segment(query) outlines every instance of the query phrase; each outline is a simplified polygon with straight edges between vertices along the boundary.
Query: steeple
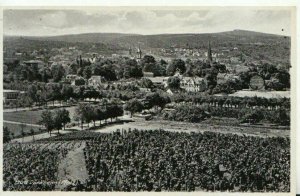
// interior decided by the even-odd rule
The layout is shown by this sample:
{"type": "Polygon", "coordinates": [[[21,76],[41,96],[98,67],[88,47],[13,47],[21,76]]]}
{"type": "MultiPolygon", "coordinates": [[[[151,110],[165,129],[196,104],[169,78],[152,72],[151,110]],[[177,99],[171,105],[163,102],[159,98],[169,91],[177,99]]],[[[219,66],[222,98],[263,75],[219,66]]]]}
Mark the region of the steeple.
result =
{"type": "Polygon", "coordinates": [[[140,48],[140,44],[137,51],[138,55],[138,59],[141,59],[142,57],[142,52],[140,48]]]}
{"type": "Polygon", "coordinates": [[[132,50],[130,46],[129,48],[129,54],[131,57],[132,54],[132,50]]]}
{"type": "Polygon", "coordinates": [[[209,40],[208,45],[209,43],[208,47],[208,51],[207,56],[209,63],[212,63],[212,55],[210,42],[209,40]]]}

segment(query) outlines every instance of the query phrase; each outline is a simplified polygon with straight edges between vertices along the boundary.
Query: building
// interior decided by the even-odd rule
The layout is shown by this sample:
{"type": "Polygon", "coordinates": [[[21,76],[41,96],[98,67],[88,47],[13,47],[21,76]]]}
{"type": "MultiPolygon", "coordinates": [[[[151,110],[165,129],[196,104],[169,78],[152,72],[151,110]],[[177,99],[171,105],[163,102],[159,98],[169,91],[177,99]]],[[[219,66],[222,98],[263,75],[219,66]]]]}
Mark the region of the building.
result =
{"type": "Polygon", "coordinates": [[[207,83],[205,79],[204,78],[196,77],[182,77],[180,81],[180,88],[184,89],[189,92],[201,92],[206,90],[207,88],[207,83]]]}
{"type": "Polygon", "coordinates": [[[230,63],[236,63],[234,64],[241,63],[241,57],[230,57],[230,63]]]}
{"type": "Polygon", "coordinates": [[[151,92],[151,89],[149,88],[140,88],[138,89],[142,92],[151,92]]]}
{"type": "Polygon", "coordinates": [[[92,64],[96,63],[98,60],[98,56],[97,58],[98,54],[99,53],[92,53],[92,57],[87,60],[92,64]]]}
{"type": "Polygon", "coordinates": [[[143,72],[143,76],[146,77],[154,77],[154,73],[152,72],[143,72]]]}
{"type": "Polygon", "coordinates": [[[6,104],[10,104],[8,103],[14,102],[18,99],[21,94],[25,93],[24,91],[14,90],[10,90],[4,89],[3,92],[3,103],[6,104]]]}
{"type": "Polygon", "coordinates": [[[75,75],[70,74],[65,77],[65,81],[71,84],[72,85],[80,86],[81,85],[85,85],[85,81],[83,77],[75,75]]]}
{"type": "Polygon", "coordinates": [[[132,56],[132,48],[130,46],[128,52],[129,56],[132,56]]]}
{"type": "Polygon", "coordinates": [[[39,69],[44,68],[45,64],[43,61],[39,60],[30,60],[28,61],[24,61],[23,63],[28,66],[33,67],[37,67],[39,69]]]}
{"type": "Polygon", "coordinates": [[[99,76],[93,75],[95,76],[91,76],[91,77],[88,81],[88,85],[93,86],[99,86],[105,82],[106,81],[104,77],[103,76],[99,76]]]}
{"type": "Polygon", "coordinates": [[[141,59],[142,57],[142,52],[140,48],[140,45],[137,50],[137,59],[141,59]]]}
{"type": "Polygon", "coordinates": [[[200,77],[195,76],[193,77],[185,77],[181,75],[179,71],[178,71],[173,75],[180,79],[180,88],[185,90],[189,92],[201,92],[206,90],[207,88],[207,83],[205,79],[200,77]]]}
{"type": "Polygon", "coordinates": [[[212,58],[212,54],[210,42],[209,40],[208,52],[207,55],[207,59],[210,64],[211,64],[213,60],[212,58]]]}
{"type": "Polygon", "coordinates": [[[240,80],[240,77],[234,74],[230,73],[218,73],[217,78],[217,84],[222,84],[227,82],[228,81],[236,81],[240,80]]]}
{"type": "Polygon", "coordinates": [[[167,87],[167,82],[169,77],[144,77],[150,79],[155,86],[158,86],[167,87]]]}

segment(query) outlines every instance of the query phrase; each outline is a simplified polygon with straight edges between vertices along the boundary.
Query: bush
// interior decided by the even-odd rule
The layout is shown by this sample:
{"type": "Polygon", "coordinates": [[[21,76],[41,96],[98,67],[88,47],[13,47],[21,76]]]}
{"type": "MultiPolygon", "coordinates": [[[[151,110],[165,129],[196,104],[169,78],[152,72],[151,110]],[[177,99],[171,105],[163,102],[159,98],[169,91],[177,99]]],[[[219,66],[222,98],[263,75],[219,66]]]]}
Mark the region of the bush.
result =
{"type": "Polygon", "coordinates": [[[270,115],[267,116],[269,117],[267,117],[270,122],[278,124],[285,126],[291,125],[290,124],[290,111],[282,108],[281,109],[274,111],[270,111],[270,115]]]}
{"type": "Polygon", "coordinates": [[[189,106],[183,105],[185,106],[179,106],[175,108],[175,110],[167,112],[164,112],[162,116],[163,116],[163,118],[167,120],[178,121],[192,122],[195,123],[203,121],[205,119],[210,116],[208,112],[202,107],[189,106]]]}
{"type": "Polygon", "coordinates": [[[240,115],[239,113],[239,118],[242,124],[243,123],[249,122],[253,123],[257,123],[264,119],[264,117],[265,111],[261,109],[250,110],[248,109],[246,110],[241,110],[240,115]]]}

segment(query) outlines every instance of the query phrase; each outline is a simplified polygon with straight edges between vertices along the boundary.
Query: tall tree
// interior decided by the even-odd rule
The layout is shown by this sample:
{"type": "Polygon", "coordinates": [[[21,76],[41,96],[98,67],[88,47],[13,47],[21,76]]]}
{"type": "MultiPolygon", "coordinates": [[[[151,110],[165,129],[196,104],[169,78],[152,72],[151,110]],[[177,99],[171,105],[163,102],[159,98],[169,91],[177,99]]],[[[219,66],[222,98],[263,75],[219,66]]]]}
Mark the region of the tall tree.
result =
{"type": "Polygon", "coordinates": [[[62,81],[60,80],[64,77],[65,73],[65,70],[62,65],[56,64],[55,64],[51,66],[51,70],[53,78],[54,83],[55,82],[57,82],[62,81]]]}
{"type": "Polygon", "coordinates": [[[63,97],[64,101],[66,101],[71,98],[73,97],[74,93],[74,89],[69,85],[63,85],[63,87],[61,91],[61,96],[63,97]]]}
{"type": "Polygon", "coordinates": [[[86,80],[87,79],[91,78],[92,74],[92,70],[90,66],[86,66],[83,70],[83,76],[86,80]]]}
{"type": "Polygon", "coordinates": [[[64,108],[59,110],[59,115],[61,119],[61,122],[63,126],[63,127],[65,131],[65,126],[66,124],[71,122],[70,115],[69,111],[64,108]]]}
{"type": "Polygon", "coordinates": [[[171,76],[175,74],[174,73],[178,70],[180,73],[181,74],[185,73],[186,69],[185,62],[181,59],[174,59],[169,65],[167,68],[167,75],[171,76]]]}
{"type": "Polygon", "coordinates": [[[64,127],[63,122],[64,118],[63,120],[63,110],[55,110],[53,116],[54,129],[57,129],[58,130],[58,134],[59,134],[59,130],[63,128],[64,127]]]}
{"type": "Polygon", "coordinates": [[[51,131],[53,130],[54,126],[54,122],[52,112],[48,110],[46,110],[42,112],[41,119],[39,123],[45,126],[45,127],[50,134],[51,136],[51,131]]]}
{"type": "Polygon", "coordinates": [[[174,76],[175,77],[169,77],[167,81],[168,87],[172,89],[179,89],[180,87],[180,79],[179,78],[174,76]]]}
{"type": "Polygon", "coordinates": [[[128,111],[130,111],[131,115],[131,118],[133,114],[137,112],[141,112],[143,110],[143,106],[142,104],[139,100],[135,99],[130,99],[132,100],[129,100],[126,104],[124,109],[128,111]]]}
{"type": "Polygon", "coordinates": [[[34,129],[31,128],[30,131],[31,134],[34,142],[35,139],[34,136],[34,129]]]}
{"type": "Polygon", "coordinates": [[[86,104],[79,104],[75,110],[75,112],[76,118],[80,120],[81,122],[81,127],[83,130],[83,123],[86,122],[87,122],[89,126],[90,121],[91,123],[92,117],[92,107],[90,105],[86,104]]]}

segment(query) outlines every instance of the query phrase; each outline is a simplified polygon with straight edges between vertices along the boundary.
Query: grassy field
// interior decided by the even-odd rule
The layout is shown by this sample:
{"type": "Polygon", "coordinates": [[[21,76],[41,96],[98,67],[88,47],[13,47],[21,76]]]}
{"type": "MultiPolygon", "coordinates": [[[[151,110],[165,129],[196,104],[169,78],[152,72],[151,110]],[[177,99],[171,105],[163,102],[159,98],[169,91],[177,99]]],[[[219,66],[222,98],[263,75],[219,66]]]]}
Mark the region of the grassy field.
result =
{"type": "MultiPolygon", "coordinates": [[[[8,128],[10,132],[11,133],[12,133],[14,138],[19,137],[21,137],[21,125],[17,124],[15,124],[4,122],[3,125],[3,127],[8,127],[8,128]]],[[[27,134],[31,135],[30,130],[33,129],[35,134],[41,132],[38,127],[34,127],[33,125],[33,127],[26,125],[25,126],[23,129],[25,133],[26,134],[27,134]]]]}
{"type": "MultiPolygon", "coordinates": [[[[4,120],[10,121],[27,123],[32,124],[38,124],[38,123],[40,120],[41,115],[44,110],[38,110],[34,111],[26,111],[8,112],[4,112],[3,117],[4,120]]],[[[64,108],[67,109],[70,113],[71,120],[73,120],[75,111],[75,107],[74,106],[72,107],[68,107],[64,108]]],[[[54,108],[52,111],[55,110],[54,108]]]]}

